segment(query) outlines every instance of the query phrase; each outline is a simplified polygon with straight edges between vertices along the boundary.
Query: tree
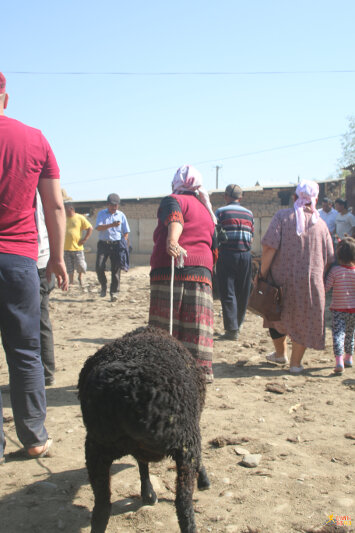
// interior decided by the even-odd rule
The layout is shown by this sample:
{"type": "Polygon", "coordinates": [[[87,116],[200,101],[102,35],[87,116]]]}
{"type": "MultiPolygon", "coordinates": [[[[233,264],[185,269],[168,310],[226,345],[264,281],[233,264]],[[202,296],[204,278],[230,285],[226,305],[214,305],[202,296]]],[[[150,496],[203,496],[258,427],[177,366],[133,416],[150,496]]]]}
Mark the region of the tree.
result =
{"type": "Polygon", "coordinates": [[[347,167],[351,165],[355,165],[355,116],[353,115],[347,117],[349,123],[348,126],[348,131],[342,136],[341,143],[343,153],[339,160],[339,164],[341,168],[347,167]]]}

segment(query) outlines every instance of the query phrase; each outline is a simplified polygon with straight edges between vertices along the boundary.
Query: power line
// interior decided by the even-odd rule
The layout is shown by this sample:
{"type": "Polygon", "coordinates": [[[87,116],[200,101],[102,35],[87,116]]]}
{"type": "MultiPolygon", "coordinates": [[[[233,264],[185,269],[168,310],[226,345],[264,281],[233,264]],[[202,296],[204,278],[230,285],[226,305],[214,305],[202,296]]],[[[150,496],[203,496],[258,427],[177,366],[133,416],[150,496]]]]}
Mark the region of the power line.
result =
{"type": "Polygon", "coordinates": [[[245,76],[268,75],[297,75],[320,74],[351,74],[355,73],[355,69],[340,69],[336,70],[331,69],[327,70],[309,70],[271,71],[176,71],[166,72],[162,71],[154,72],[122,71],[106,71],[102,72],[96,71],[20,71],[4,71],[6,75],[23,75],[74,76],[91,76],[95,75],[102,76],[245,76]]]}
{"type": "MultiPolygon", "coordinates": [[[[199,165],[228,160],[233,159],[241,158],[264,153],[286,149],[328,140],[341,137],[343,135],[341,134],[336,135],[290,144],[266,149],[229,156],[222,158],[218,158],[195,162],[194,165],[199,165]]],[[[97,178],[89,180],[85,180],[85,183],[92,183],[94,182],[114,180],[141,175],[164,172],[172,170],[176,170],[176,167],[167,167],[158,169],[134,172],[108,177],[97,178]]],[[[73,181],[71,182],[63,182],[63,186],[74,185],[72,184],[83,183],[80,181],[73,181]]]]}

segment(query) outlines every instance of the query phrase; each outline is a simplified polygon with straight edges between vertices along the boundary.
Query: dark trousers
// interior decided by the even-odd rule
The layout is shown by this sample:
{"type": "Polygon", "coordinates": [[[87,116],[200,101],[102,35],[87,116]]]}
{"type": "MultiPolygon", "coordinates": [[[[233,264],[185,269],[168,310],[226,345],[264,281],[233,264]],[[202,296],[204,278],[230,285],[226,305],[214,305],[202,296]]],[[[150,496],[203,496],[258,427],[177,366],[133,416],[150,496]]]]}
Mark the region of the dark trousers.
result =
{"type": "MultiPolygon", "coordinates": [[[[16,255],[0,253],[0,327],[3,345],[9,370],[10,390],[10,395],[16,430],[19,439],[25,448],[44,445],[48,437],[44,424],[46,413],[46,400],[43,368],[40,355],[40,301],[39,278],[35,261],[29,258],[16,255]]],[[[4,433],[0,433],[0,458],[3,454],[5,445],[4,433]]],[[[3,414],[1,409],[0,415],[1,419],[3,414]]]]}
{"type": "Polygon", "coordinates": [[[217,264],[217,274],[223,314],[224,327],[226,331],[238,331],[244,319],[247,307],[250,292],[252,271],[251,266],[251,252],[241,252],[220,248],[217,264]]]}
{"type": "Polygon", "coordinates": [[[54,345],[52,327],[49,314],[49,295],[55,285],[55,278],[53,274],[50,282],[48,282],[46,275],[46,268],[38,269],[38,271],[40,282],[40,333],[41,353],[41,357],[44,370],[45,379],[51,382],[54,378],[55,368],[54,349],[54,345]]]}
{"type": "Polygon", "coordinates": [[[119,241],[113,241],[109,243],[105,241],[98,241],[96,264],[96,271],[98,279],[101,285],[102,289],[107,290],[107,280],[105,272],[107,259],[110,259],[111,267],[111,277],[110,294],[119,292],[120,288],[120,276],[121,274],[119,249],[119,241]]]}

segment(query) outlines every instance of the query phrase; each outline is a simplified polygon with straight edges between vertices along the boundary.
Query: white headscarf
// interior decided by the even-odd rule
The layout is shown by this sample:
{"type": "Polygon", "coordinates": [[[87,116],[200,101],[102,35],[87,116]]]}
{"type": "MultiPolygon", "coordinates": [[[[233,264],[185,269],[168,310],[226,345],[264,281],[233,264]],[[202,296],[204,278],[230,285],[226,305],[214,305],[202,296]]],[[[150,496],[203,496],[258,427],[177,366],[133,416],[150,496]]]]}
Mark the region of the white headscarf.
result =
{"type": "Polygon", "coordinates": [[[312,212],[312,223],[315,224],[318,220],[320,216],[316,208],[317,201],[319,193],[319,187],[317,183],[313,181],[307,180],[302,180],[299,184],[296,189],[296,194],[298,197],[294,204],[296,219],[297,235],[301,235],[305,229],[305,220],[304,207],[306,204],[310,204],[310,208],[312,212]]]}
{"type": "Polygon", "coordinates": [[[191,165],[184,165],[177,170],[173,179],[172,185],[173,193],[177,194],[182,193],[186,191],[192,192],[196,192],[201,203],[206,207],[210,214],[214,224],[217,224],[217,220],[213,212],[211,203],[209,197],[208,192],[203,188],[202,183],[202,176],[200,172],[191,165]]]}

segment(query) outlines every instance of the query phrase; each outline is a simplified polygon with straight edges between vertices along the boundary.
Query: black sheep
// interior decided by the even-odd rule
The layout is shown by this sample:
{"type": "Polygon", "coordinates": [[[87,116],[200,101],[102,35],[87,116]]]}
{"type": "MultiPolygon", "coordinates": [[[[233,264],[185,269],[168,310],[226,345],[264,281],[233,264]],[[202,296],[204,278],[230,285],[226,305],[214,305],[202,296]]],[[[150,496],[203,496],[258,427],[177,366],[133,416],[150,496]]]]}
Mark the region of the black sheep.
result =
{"type": "Polygon", "coordinates": [[[149,462],[158,462],[168,455],[175,460],[177,469],[176,507],[181,533],[195,533],[196,529],[192,499],[195,479],[198,472],[198,489],[209,489],[209,481],[201,460],[201,441],[199,423],[205,397],[205,381],[203,373],[197,366],[190,352],[178,341],[162,330],[149,326],[134,331],[104,346],[94,355],[88,358],[80,374],[78,387],[84,423],[87,429],[86,444],[86,464],[95,499],[91,523],[91,533],[105,533],[110,513],[110,468],[113,461],[127,455],[132,455],[138,462],[141,481],[141,496],[144,504],[154,504],[158,500],[149,478],[149,462]]]}

